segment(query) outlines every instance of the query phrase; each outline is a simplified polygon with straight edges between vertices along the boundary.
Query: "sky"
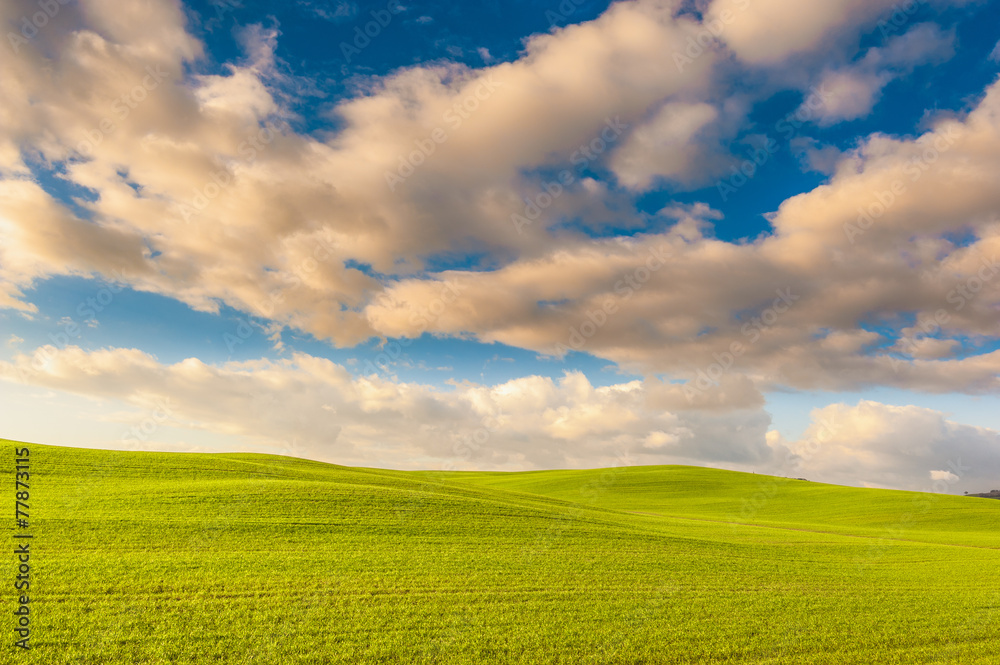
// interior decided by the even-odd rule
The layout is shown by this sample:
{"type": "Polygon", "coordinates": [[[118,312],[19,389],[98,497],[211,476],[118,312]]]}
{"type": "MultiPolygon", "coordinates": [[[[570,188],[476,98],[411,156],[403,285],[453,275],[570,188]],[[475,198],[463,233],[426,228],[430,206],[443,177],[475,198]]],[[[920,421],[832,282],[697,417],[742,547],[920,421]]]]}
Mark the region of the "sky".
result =
{"type": "Polygon", "coordinates": [[[971,0],[828,0],[687,0],[440,2],[85,0],[2,2],[0,175],[0,437],[32,442],[126,450],[269,453],[381,468],[515,470],[691,463],[849,485],[956,493],[1000,488],[1000,3],[971,0]]]}

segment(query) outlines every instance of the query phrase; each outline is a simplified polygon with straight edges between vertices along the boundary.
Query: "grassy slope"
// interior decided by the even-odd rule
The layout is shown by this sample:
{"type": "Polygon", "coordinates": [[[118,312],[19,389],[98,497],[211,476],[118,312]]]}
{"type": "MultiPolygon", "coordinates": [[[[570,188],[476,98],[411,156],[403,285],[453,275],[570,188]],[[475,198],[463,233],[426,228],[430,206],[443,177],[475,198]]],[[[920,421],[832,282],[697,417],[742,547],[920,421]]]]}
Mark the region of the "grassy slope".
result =
{"type": "Polygon", "coordinates": [[[824,531],[847,534],[977,546],[1000,547],[1000,508],[975,498],[901,491],[864,489],[706,468],[682,466],[649,466],[615,470],[543,471],[512,474],[472,472],[433,474],[438,478],[446,478],[472,485],[548,496],[621,511],[641,511],[658,515],[824,531]]]}
{"type": "MultiPolygon", "coordinates": [[[[1000,554],[992,527],[1000,522],[1000,501],[835,487],[688,467],[514,474],[411,473],[349,468],[270,456],[121,453],[32,445],[33,617],[33,650],[24,663],[263,663],[390,662],[491,663],[993,663],[1000,644],[994,628],[1000,602],[994,579],[1000,554]],[[748,494],[759,506],[744,510],[748,494]]],[[[12,468],[13,445],[4,441],[4,457],[12,468]]],[[[4,474],[1,486],[12,495],[12,474],[4,474]]],[[[7,592],[0,612],[7,617],[13,601],[7,592]]],[[[0,663],[12,654],[0,644],[0,663]]]]}

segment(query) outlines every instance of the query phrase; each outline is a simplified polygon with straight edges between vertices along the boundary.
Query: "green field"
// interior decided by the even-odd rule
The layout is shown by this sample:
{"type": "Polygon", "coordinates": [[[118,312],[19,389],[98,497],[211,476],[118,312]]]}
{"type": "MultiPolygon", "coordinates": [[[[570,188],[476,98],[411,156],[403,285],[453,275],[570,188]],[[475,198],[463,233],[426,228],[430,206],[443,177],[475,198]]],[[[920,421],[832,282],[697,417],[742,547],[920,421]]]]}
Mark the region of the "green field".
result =
{"type": "MultiPolygon", "coordinates": [[[[1000,500],[853,488],[684,466],[514,473],[406,472],[344,467],[276,456],[108,452],[31,444],[30,521],[32,540],[31,651],[13,648],[15,555],[7,554],[0,662],[45,664],[236,663],[826,663],[1000,663],[1000,500]]],[[[3,496],[14,503],[14,443],[4,441],[3,496]]],[[[7,533],[17,533],[12,514],[7,533]]]]}

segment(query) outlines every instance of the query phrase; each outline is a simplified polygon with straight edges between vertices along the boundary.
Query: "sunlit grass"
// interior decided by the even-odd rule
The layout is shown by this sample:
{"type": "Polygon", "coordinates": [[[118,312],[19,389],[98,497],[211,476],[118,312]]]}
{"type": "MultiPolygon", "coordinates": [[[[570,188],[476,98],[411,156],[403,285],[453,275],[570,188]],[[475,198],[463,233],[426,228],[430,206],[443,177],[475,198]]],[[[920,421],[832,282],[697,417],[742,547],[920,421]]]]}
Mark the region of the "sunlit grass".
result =
{"type": "MultiPolygon", "coordinates": [[[[660,467],[514,474],[402,472],[351,468],[270,456],[106,452],[32,445],[33,651],[13,656],[25,663],[633,663],[996,663],[997,639],[1000,501],[857,489],[690,467],[660,467]]],[[[4,490],[12,498],[13,474],[5,475],[4,490]]]]}

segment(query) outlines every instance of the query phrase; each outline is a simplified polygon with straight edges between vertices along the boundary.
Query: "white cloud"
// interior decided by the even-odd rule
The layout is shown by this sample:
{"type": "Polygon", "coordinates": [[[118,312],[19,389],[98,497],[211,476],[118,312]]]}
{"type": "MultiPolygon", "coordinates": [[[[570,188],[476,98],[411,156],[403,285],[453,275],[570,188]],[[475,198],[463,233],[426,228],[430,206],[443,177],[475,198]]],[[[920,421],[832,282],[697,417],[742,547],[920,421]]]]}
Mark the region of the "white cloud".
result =
{"type": "Polygon", "coordinates": [[[0,364],[0,378],[52,390],[74,393],[102,402],[104,418],[134,424],[142,413],[159,417],[149,437],[126,432],[123,440],[105,442],[110,447],[157,448],[157,438],[183,440],[205,430],[224,436],[246,450],[283,453],[346,464],[401,468],[471,468],[500,470],[675,463],[712,465],[843,484],[957,493],[992,488],[1000,468],[1000,432],[954,423],[943,413],[923,408],[862,401],[856,405],[834,404],[812,411],[812,423],[800,439],[788,442],[770,427],[770,417],[758,407],[719,411],[686,408],[672,386],[649,379],[596,388],[581,373],[569,372],[560,381],[531,375],[492,386],[461,382],[448,391],[413,383],[399,383],[374,375],[357,378],[332,362],[302,354],[280,361],[263,360],[210,366],[192,358],[169,366],[138,350],[118,349],[85,352],[75,347],[59,349],[49,346],[0,364]],[[126,415],[115,403],[120,400],[132,407],[126,415]]]}
{"type": "MultiPolygon", "coordinates": [[[[464,468],[507,469],[608,466],[618,464],[721,462],[736,464],[760,464],[772,455],[763,438],[771,419],[757,408],[720,411],[679,408],[684,400],[671,386],[654,381],[638,381],[596,388],[581,373],[571,372],[558,381],[532,375],[492,386],[457,382],[450,391],[412,383],[399,383],[373,375],[358,379],[330,361],[298,353],[286,361],[258,361],[210,366],[192,358],[169,366],[134,348],[85,352],[76,347],[61,349],[49,346],[0,364],[0,378],[104,400],[122,400],[143,411],[167,413],[158,426],[203,430],[241,438],[250,447],[341,463],[396,468],[429,468],[453,465],[464,468]]],[[[126,444],[150,443],[132,434],[126,444]]],[[[121,446],[123,441],[109,441],[108,445],[121,446]]]]}
{"type": "Polygon", "coordinates": [[[814,139],[806,137],[796,137],[790,142],[790,146],[802,165],[804,169],[830,175],[834,173],[838,164],[843,160],[844,154],[835,145],[821,145],[814,139]]]}
{"type": "Polygon", "coordinates": [[[622,184],[630,189],[647,190],[655,177],[688,179],[702,169],[692,168],[695,159],[705,151],[700,142],[695,140],[696,135],[718,117],[718,111],[710,104],[673,102],[665,105],[648,121],[633,131],[621,149],[615,152],[611,162],[611,167],[622,184]]]}
{"type": "MultiPolygon", "coordinates": [[[[596,20],[530,38],[522,59],[476,70],[450,63],[411,67],[368,82],[365,89],[333,110],[344,129],[326,140],[296,134],[286,120],[295,118],[283,101],[282,87],[298,84],[279,76],[273,55],[277,33],[253,26],[240,33],[245,56],[221,74],[187,76],[201,55],[201,44],[187,33],[180,4],[164,0],[144,14],[145,2],[88,3],[78,21],[49,26],[50,51],[31,41],[0,67],[11,102],[0,122],[0,164],[5,242],[0,263],[0,305],[32,311],[23,291],[51,275],[105,276],[122,271],[135,289],[168,295],[201,310],[215,311],[221,303],[351,345],[378,333],[356,312],[379,288],[378,282],[344,263],[368,264],[383,274],[405,276],[420,270],[429,257],[458,248],[504,256],[528,255],[547,242],[546,223],[519,235],[509,223],[509,216],[544,183],[529,170],[564,163],[618,119],[627,127],[650,107],[705,88],[711,56],[684,72],[658,65],[698,27],[690,18],[674,19],[675,5],[661,2],[619,2],[596,20]],[[91,190],[94,200],[77,202],[86,220],[48,194],[29,177],[28,157],[66,167],[63,179],[91,190]],[[395,193],[386,180],[420,145],[429,143],[437,150],[395,193]],[[446,141],[438,146],[430,137],[443,130],[446,141]],[[66,254],[72,243],[82,251],[66,254]]],[[[562,194],[557,209],[595,225],[618,224],[616,200],[600,187],[582,180],[562,194]]],[[[1,18],[15,10],[5,4],[1,18]]]]}
{"type": "Polygon", "coordinates": [[[310,13],[323,19],[335,23],[342,23],[351,20],[357,16],[359,9],[357,3],[344,0],[297,0],[297,4],[310,13]]]}
{"type": "Polygon", "coordinates": [[[821,94],[817,108],[802,107],[814,111],[818,124],[824,126],[847,120],[853,120],[867,115],[873,107],[881,90],[892,77],[887,72],[873,73],[854,70],[830,71],[823,78],[819,87],[821,94]]]}
{"type": "Polygon", "coordinates": [[[779,466],[790,474],[844,484],[954,493],[992,487],[1000,470],[1000,431],[954,423],[941,412],[914,406],[894,406],[863,400],[856,405],[835,404],[813,411],[811,425],[800,440],[791,443],[781,442],[774,446],[779,459],[784,455],[785,463],[779,466]]]}
{"type": "Polygon", "coordinates": [[[856,119],[866,116],[876,104],[884,87],[891,81],[908,73],[917,65],[944,61],[954,54],[954,33],[945,33],[934,23],[923,23],[915,26],[902,35],[891,38],[884,47],[869,49],[863,58],[849,66],[825,71],[820,81],[815,104],[808,100],[799,111],[800,116],[813,119],[823,127],[839,122],[856,119]]]}
{"type": "MultiPolygon", "coordinates": [[[[1000,250],[996,175],[1000,170],[1000,87],[994,84],[970,114],[944,120],[916,140],[873,135],[835,162],[829,182],[783,202],[770,217],[774,234],[744,243],[722,242],[706,230],[716,215],[703,205],[656,215],[640,213],[628,192],[583,176],[573,163],[618,119],[628,129],[587,164],[616,170],[622,183],[641,189],[660,176],[684,180],[700,167],[706,146],[698,137],[731,114],[715,98],[717,50],[711,49],[682,71],[663,63],[703,29],[691,16],[675,17],[678,2],[618,2],[596,20],[530,38],[519,60],[476,69],[445,63],[405,68],[364,82],[359,93],[332,110],[342,129],[329,137],[299,135],[283,95],[274,54],[276,34],[258,27],[242,32],[244,55],[221,75],[188,76],[199,64],[203,46],[189,34],[178,2],[83,3],[80,15],[47,30],[51,43],[33,42],[0,64],[8,98],[0,123],[0,306],[35,312],[24,293],[48,276],[122,276],[137,290],[165,294],[206,312],[227,305],[272,321],[271,336],[284,324],[346,346],[377,335],[445,334],[502,342],[548,354],[575,346],[636,371],[694,379],[726,364],[720,385],[683,402],[704,407],[755,403],[763,389],[784,385],[812,388],[888,384],[928,390],[996,390],[1000,351],[955,360],[962,339],[996,336],[997,291],[985,287],[984,267],[1000,250]],[[31,178],[28,161],[66,167],[58,177],[90,190],[91,198],[66,207],[31,178]],[[897,329],[901,312],[917,312],[918,323],[895,355],[867,351],[888,340],[865,329],[873,317],[897,329]],[[481,253],[492,270],[425,273],[429,260],[443,254],[481,253]],[[670,227],[631,239],[593,239],[557,228],[566,219],[592,229],[670,227]],[[435,151],[393,192],[386,175],[428,143],[435,151]],[[795,305],[755,332],[753,322],[791,287],[795,305]],[[550,200],[521,234],[510,220],[543,194],[550,200]],[[551,195],[540,172],[569,168],[576,179],[551,195]],[[926,284],[913,275],[939,265],[945,280],[926,284]],[[643,265],[661,245],[671,256],[655,270],[643,265]],[[459,298],[442,300],[448,281],[462,284],[459,298]],[[950,241],[957,229],[975,236],[968,247],[950,241]],[[725,360],[734,344],[743,345],[738,360],[725,360]],[[641,280],[641,288],[618,285],[625,278],[641,280]]],[[[817,8],[764,0],[747,8],[724,37],[741,56],[760,62],[814,47],[821,34],[862,24],[889,7],[886,3],[833,2],[817,8]]],[[[935,28],[919,26],[863,57],[873,67],[907,67],[947,42],[935,28]]],[[[866,96],[855,107],[830,107],[831,116],[852,115],[872,101],[866,96]]],[[[5,3],[0,18],[17,18],[5,3]]]]}
{"type": "Polygon", "coordinates": [[[947,470],[931,470],[929,475],[932,481],[944,481],[950,485],[960,481],[960,476],[947,470]]]}
{"type": "Polygon", "coordinates": [[[699,231],[705,217],[693,210],[667,233],[632,238],[566,242],[546,256],[513,262],[490,272],[452,271],[430,278],[401,280],[363,312],[373,327],[389,336],[417,336],[423,332],[457,335],[472,333],[483,342],[499,342],[554,355],[568,348],[583,350],[642,373],[664,372],[691,379],[714,368],[752,377],[760,388],[780,385],[834,389],[879,384],[938,391],[988,391],[997,389],[1000,351],[959,359],[944,354],[932,355],[928,346],[894,349],[909,357],[866,351],[887,340],[861,327],[875,312],[919,311],[917,335],[957,339],[970,333],[988,336],[995,334],[995,309],[1000,293],[987,285],[1000,284],[1000,265],[992,258],[1000,247],[1000,228],[989,213],[996,194],[985,178],[978,183],[958,175],[968,167],[964,155],[981,154],[978,132],[997,133],[987,110],[996,102],[989,98],[964,126],[949,122],[917,141],[890,141],[880,137],[847,158],[829,184],[785,202],[772,219],[776,235],[740,246],[707,237],[699,231]],[[870,192],[888,191],[897,179],[904,185],[892,208],[855,237],[859,203],[870,192]],[[951,146],[912,187],[913,158],[950,135],[951,146]],[[939,237],[958,221],[974,229],[979,241],[960,248],[939,237]],[[953,197],[941,194],[955,187],[967,189],[968,211],[956,210],[953,197]],[[899,242],[921,232],[918,215],[927,220],[926,236],[899,252],[899,242]],[[940,265],[946,276],[936,282],[919,278],[922,271],[940,265]],[[446,303],[442,295],[451,283],[460,294],[446,303]],[[736,344],[738,358],[726,359],[736,344]]]}
{"type": "MultiPolygon", "coordinates": [[[[918,8],[918,3],[901,3],[896,0],[830,0],[820,3],[806,3],[795,0],[712,0],[706,13],[706,25],[715,25],[723,41],[745,62],[758,65],[775,65],[793,56],[818,51],[833,44],[861,26],[872,26],[880,19],[891,19],[894,11],[900,11],[904,26],[913,12],[903,12],[903,6],[918,8]]],[[[932,0],[932,4],[941,6],[966,4],[969,0],[932,0]]],[[[896,31],[899,27],[894,24],[888,27],[889,31],[896,31]]]]}

